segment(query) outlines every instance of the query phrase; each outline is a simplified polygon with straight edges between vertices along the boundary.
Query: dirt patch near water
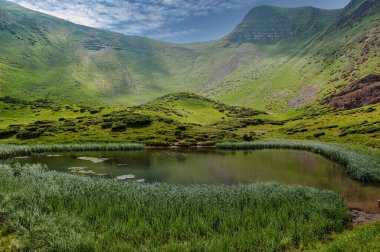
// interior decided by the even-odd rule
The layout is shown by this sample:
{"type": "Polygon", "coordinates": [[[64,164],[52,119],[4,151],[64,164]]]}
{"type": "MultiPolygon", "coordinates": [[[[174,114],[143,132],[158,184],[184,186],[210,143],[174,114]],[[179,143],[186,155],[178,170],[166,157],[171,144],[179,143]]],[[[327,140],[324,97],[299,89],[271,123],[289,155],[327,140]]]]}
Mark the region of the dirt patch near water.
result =
{"type": "Polygon", "coordinates": [[[350,109],[357,108],[373,104],[380,103],[380,75],[370,75],[364,78],[353,82],[344,87],[339,91],[324,99],[321,103],[324,104],[329,104],[336,108],[341,108],[350,109]]]}
{"type": "Polygon", "coordinates": [[[378,221],[380,221],[380,214],[375,214],[367,213],[363,211],[357,209],[353,209],[352,208],[351,213],[353,217],[353,224],[354,226],[368,224],[378,221]]]}

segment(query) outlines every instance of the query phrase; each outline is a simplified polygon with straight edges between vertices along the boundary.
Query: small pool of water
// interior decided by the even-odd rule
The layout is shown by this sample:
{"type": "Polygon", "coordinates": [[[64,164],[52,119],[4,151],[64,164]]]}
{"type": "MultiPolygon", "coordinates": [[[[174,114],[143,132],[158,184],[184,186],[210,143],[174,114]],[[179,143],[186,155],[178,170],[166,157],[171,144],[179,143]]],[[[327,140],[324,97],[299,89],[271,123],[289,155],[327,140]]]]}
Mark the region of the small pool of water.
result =
{"type": "Polygon", "coordinates": [[[223,151],[212,149],[153,149],[149,150],[126,152],[86,152],[43,155],[13,159],[12,162],[27,163],[37,163],[46,164],[49,169],[93,176],[104,176],[129,181],[133,180],[142,183],[161,182],[186,185],[195,184],[245,184],[266,181],[274,181],[291,185],[304,185],[324,189],[331,189],[344,197],[349,207],[361,209],[368,212],[380,212],[377,201],[380,197],[380,187],[369,185],[363,185],[354,181],[346,176],[343,169],[336,164],[318,155],[306,151],[283,150],[235,151],[223,151]]]}

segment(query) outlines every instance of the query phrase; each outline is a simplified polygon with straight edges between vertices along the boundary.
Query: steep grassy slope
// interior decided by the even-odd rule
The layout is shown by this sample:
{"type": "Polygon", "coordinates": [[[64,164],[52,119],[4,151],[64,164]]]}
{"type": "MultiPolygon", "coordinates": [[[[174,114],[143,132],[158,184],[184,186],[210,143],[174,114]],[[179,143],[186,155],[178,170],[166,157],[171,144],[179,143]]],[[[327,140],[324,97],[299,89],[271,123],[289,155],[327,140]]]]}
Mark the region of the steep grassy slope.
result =
{"type": "MultiPolygon", "coordinates": [[[[255,46],[256,50],[260,52],[261,57],[251,61],[246,66],[242,67],[223,80],[207,89],[204,93],[229,103],[235,103],[258,107],[262,109],[280,110],[298,109],[310,103],[316,105],[315,101],[322,98],[335,91],[338,86],[345,85],[369,75],[380,75],[379,54],[380,49],[379,32],[380,14],[379,1],[363,0],[353,2],[344,9],[337,19],[321,32],[314,33],[298,28],[299,33],[284,32],[286,38],[267,38],[263,40],[252,36],[258,32],[261,22],[257,25],[247,26],[250,20],[260,19],[261,14],[251,11],[241,25],[231,34],[227,37],[226,44],[231,44],[235,38],[243,37],[237,43],[229,46],[241,47],[246,46],[255,46]],[[251,33],[251,37],[243,35],[251,33]],[[254,17],[256,13],[258,17],[254,17]]],[[[261,7],[265,10],[270,7],[261,7]]],[[[281,34],[280,30],[275,32],[281,34]]]]}
{"type": "Polygon", "coordinates": [[[0,0],[0,72],[0,96],[8,95],[14,97],[33,100],[38,98],[47,99],[53,99],[64,103],[109,104],[136,104],[144,102],[165,94],[186,90],[196,91],[209,84],[220,80],[235,68],[227,69],[227,73],[214,66],[214,62],[219,62],[225,58],[229,58],[233,61],[240,60],[248,61],[252,55],[256,55],[255,50],[250,50],[248,55],[246,49],[234,48],[225,50],[212,42],[187,45],[168,44],[143,38],[124,35],[76,25],[53,17],[29,10],[8,2],[0,0]],[[245,59],[239,59],[243,54],[245,59]]]}
{"type": "Polygon", "coordinates": [[[25,9],[5,1],[0,1],[0,67],[1,73],[0,80],[0,94],[25,98],[54,98],[63,101],[81,101],[87,103],[98,103],[105,102],[110,103],[119,98],[128,98],[129,103],[150,99],[160,94],[182,89],[182,84],[176,80],[175,69],[186,69],[194,56],[192,51],[178,47],[143,38],[123,35],[80,26],[42,14],[25,9]]]}
{"type": "Polygon", "coordinates": [[[269,111],[283,112],[299,109],[309,104],[320,106],[318,101],[335,92],[338,86],[345,85],[369,75],[380,75],[379,53],[379,35],[380,10],[378,1],[370,0],[354,0],[343,10],[324,10],[308,7],[291,9],[263,6],[252,9],[237,28],[230,34],[220,41],[183,45],[169,44],[138,37],[127,36],[76,25],[42,14],[24,9],[16,5],[0,0],[0,96],[8,95],[28,100],[40,98],[57,100],[62,103],[111,104],[127,105],[143,103],[165,94],[182,91],[197,92],[229,104],[243,105],[269,111]]]}

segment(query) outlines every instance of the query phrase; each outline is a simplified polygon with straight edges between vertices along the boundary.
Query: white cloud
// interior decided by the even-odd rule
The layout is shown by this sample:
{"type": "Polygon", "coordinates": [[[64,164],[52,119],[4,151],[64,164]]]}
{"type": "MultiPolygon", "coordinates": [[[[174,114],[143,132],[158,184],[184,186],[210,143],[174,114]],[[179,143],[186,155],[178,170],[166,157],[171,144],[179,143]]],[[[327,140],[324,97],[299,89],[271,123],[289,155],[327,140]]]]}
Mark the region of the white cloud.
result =
{"type": "Polygon", "coordinates": [[[212,13],[244,6],[252,4],[255,0],[231,0],[227,1],[221,0],[9,0],[30,9],[38,11],[64,19],[79,24],[99,28],[111,30],[133,35],[157,34],[156,38],[163,38],[188,33],[194,31],[172,31],[168,28],[172,23],[181,21],[193,16],[203,16],[212,13]]]}

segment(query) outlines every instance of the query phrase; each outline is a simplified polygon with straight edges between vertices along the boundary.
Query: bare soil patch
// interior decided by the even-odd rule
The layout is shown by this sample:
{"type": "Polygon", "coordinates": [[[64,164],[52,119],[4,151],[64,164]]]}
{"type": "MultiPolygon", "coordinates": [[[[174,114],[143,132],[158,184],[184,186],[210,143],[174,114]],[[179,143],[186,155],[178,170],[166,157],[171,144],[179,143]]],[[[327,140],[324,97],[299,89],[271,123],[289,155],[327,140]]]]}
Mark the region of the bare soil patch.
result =
{"type": "Polygon", "coordinates": [[[319,89],[318,91],[318,86],[314,85],[309,85],[311,86],[306,86],[299,90],[293,99],[288,102],[288,107],[293,109],[302,107],[304,106],[311,101],[317,96],[319,89]]]}
{"type": "Polygon", "coordinates": [[[380,221],[380,214],[375,214],[367,213],[363,211],[356,209],[352,209],[351,211],[353,218],[353,222],[354,226],[368,224],[378,221],[380,221]]]}
{"type": "Polygon", "coordinates": [[[380,103],[380,75],[370,75],[364,78],[353,82],[342,88],[341,90],[322,100],[322,104],[329,104],[336,108],[341,108],[350,109],[357,108],[373,104],[380,103]]]}

